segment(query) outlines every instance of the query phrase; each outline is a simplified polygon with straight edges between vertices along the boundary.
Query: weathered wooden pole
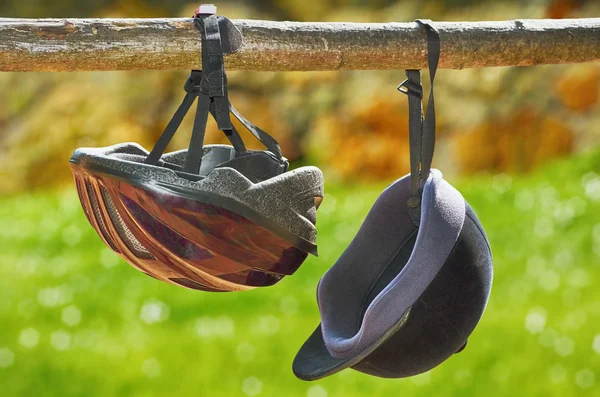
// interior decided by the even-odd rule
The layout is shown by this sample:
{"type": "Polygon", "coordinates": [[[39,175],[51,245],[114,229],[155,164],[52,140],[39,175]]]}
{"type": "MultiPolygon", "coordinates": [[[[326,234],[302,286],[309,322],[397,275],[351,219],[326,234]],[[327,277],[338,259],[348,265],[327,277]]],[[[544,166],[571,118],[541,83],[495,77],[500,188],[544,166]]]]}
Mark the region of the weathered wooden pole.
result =
{"type": "MultiPolygon", "coordinates": [[[[190,19],[0,19],[0,71],[69,71],[190,69],[199,67],[199,34],[190,19]]],[[[424,32],[414,23],[317,23],[277,22],[253,20],[232,20],[244,35],[244,44],[238,52],[227,57],[226,61],[228,70],[280,71],[398,69],[423,68],[426,64],[426,42],[424,32]]],[[[600,61],[600,18],[554,20],[521,20],[490,22],[435,22],[442,44],[440,67],[454,69],[481,67],[570,63],[600,61]]]]}

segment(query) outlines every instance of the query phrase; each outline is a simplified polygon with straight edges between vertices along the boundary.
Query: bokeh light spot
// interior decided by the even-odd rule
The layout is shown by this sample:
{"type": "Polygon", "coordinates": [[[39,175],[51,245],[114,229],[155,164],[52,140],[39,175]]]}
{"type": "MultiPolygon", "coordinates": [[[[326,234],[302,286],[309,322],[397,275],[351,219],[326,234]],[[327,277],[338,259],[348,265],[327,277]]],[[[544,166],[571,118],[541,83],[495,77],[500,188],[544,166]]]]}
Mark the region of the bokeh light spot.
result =
{"type": "Polygon", "coordinates": [[[247,395],[251,397],[255,396],[261,393],[262,389],[262,383],[258,378],[254,377],[245,378],[242,384],[242,391],[247,395]]]}
{"type": "Polygon", "coordinates": [[[315,385],[308,388],[306,396],[309,397],[327,397],[328,395],[327,391],[324,387],[319,385],[315,385]]]}
{"type": "Polygon", "coordinates": [[[542,288],[550,292],[555,291],[559,287],[560,283],[560,275],[555,271],[551,270],[547,270],[542,273],[539,278],[539,283],[542,288]]]}
{"type": "Polygon", "coordinates": [[[49,307],[54,307],[61,306],[68,303],[72,300],[72,291],[69,287],[65,286],[60,286],[56,287],[51,287],[42,289],[38,293],[38,301],[42,306],[49,307]]]}
{"type": "Polygon", "coordinates": [[[30,349],[35,347],[39,344],[40,334],[35,328],[26,328],[21,331],[19,335],[19,343],[23,346],[30,349]]]}
{"type": "Polygon", "coordinates": [[[280,323],[277,317],[270,315],[260,317],[256,325],[256,330],[260,333],[267,335],[273,335],[279,332],[280,327],[280,323]]]}
{"type": "Polygon", "coordinates": [[[530,210],[534,207],[535,201],[535,196],[533,192],[527,190],[523,190],[518,192],[515,196],[515,207],[519,210],[524,212],[530,210]]]}
{"type": "Polygon", "coordinates": [[[564,320],[564,324],[566,328],[575,330],[579,330],[584,327],[587,322],[587,312],[582,309],[576,309],[569,312],[566,316],[564,320]]]}
{"type": "Polygon", "coordinates": [[[252,344],[245,342],[241,342],[238,346],[236,350],[236,355],[239,361],[242,362],[249,362],[253,360],[255,356],[256,349],[252,344]]]}
{"type": "Polygon", "coordinates": [[[148,324],[152,324],[164,321],[168,319],[170,314],[170,309],[168,305],[161,301],[156,300],[152,300],[145,303],[142,307],[140,313],[140,318],[144,323],[148,324]]]}
{"type": "Polygon", "coordinates": [[[553,347],[558,337],[558,334],[554,329],[550,328],[545,328],[540,334],[539,340],[540,344],[546,347],[553,347]]]}
{"type": "Polygon", "coordinates": [[[414,376],[410,378],[415,385],[419,386],[423,386],[428,385],[431,381],[431,376],[430,372],[427,372],[414,376]]]}
{"type": "Polygon", "coordinates": [[[288,315],[292,315],[296,314],[298,310],[299,304],[297,299],[291,296],[287,296],[282,298],[280,304],[280,309],[283,314],[288,315]]]}
{"type": "Polygon", "coordinates": [[[579,268],[570,272],[568,276],[568,282],[569,286],[576,288],[581,288],[585,287],[590,284],[590,275],[585,269],[579,268]]]}
{"type": "Polygon", "coordinates": [[[336,208],[337,204],[337,199],[332,195],[325,193],[324,196],[322,203],[319,207],[319,210],[318,210],[320,214],[324,214],[326,215],[334,212],[336,208]]]}
{"type": "Polygon", "coordinates": [[[204,338],[211,338],[215,337],[224,338],[232,338],[235,333],[235,323],[229,316],[222,316],[215,318],[205,316],[197,319],[195,327],[197,335],[204,338]]]}
{"type": "Polygon", "coordinates": [[[492,187],[495,191],[501,194],[505,193],[509,191],[510,191],[512,183],[512,178],[508,175],[504,173],[499,173],[501,174],[496,174],[493,178],[492,187]]]}
{"type": "Polygon", "coordinates": [[[600,223],[598,223],[594,225],[592,234],[594,241],[600,243],[600,223]]]}
{"type": "Polygon", "coordinates": [[[68,332],[63,330],[59,330],[51,333],[51,343],[52,347],[59,351],[64,351],[70,348],[71,344],[71,334],[68,332]]]}
{"type": "Polygon", "coordinates": [[[600,334],[597,334],[594,338],[593,340],[592,347],[595,352],[600,355],[600,334]]]}
{"type": "Polygon", "coordinates": [[[568,356],[574,353],[575,345],[573,340],[567,336],[563,336],[556,339],[554,348],[556,352],[559,356],[564,357],[568,356]]]}
{"type": "Polygon", "coordinates": [[[61,317],[63,322],[64,323],[69,326],[75,326],[79,324],[81,320],[81,312],[75,305],[71,305],[63,309],[61,317]]]}
{"type": "Polygon", "coordinates": [[[557,267],[562,268],[566,268],[570,267],[573,263],[573,255],[570,250],[565,249],[558,252],[554,255],[553,260],[554,263],[557,267]]]}
{"type": "Polygon", "coordinates": [[[552,383],[556,384],[561,383],[565,381],[567,377],[567,373],[566,369],[562,366],[557,364],[551,367],[548,372],[548,378],[552,383]]]}
{"type": "Polygon", "coordinates": [[[575,380],[576,384],[580,387],[584,389],[586,389],[590,388],[594,385],[595,381],[595,374],[590,370],[586,368],[576,373],[575,380]]]}
{"type": "Polygon", "coordinates": [[[0,348],[0,368],[7,368],[13,365],[14,363],[15,356],[13,352],[8,348],[4,347],[5,348],[0,348]]]}
{"type": "Polygon", "coordinates": [[[161,365],[159,361],[154,358],[150,358],[143,361],[142,366],[142,372],[149,378],[155,378],[160,375],[161,371],[161,365]]]}
{"type": "Polygon", "coordinates": [[[554,225],[552,220],[546,217],[541,217],[536,220],[534,227],[534,231],[537,236],[541,238],[546,238],[552,236],[554,233],[554,225]]]}
{"type": "Polygon", "coordinates": [[[473,375],[471,370],[469,369],[464,368],[457,371],[456,372],[454,378],[457,385],[461,387],[465,387],[471,384],[473,380],[473,375]]]}
{"type": "Polygon", "coordinates": [[[532,308],[528,313],[525,319],[525,326],[526,330],[532,334],[537,334],[543,331],[545,327],[546,323],[546,311],[542,308],[532,308]]]}
{"type": "Polygon", "coordinates": [[[546,265],[546,261],[543,257],[539,256],[533,256],[528,259],[527,264],[527,272],[532,276],[537,278],[545,271],[546,265]]]}
{"type": "Polygon", "coordinates": [[[582,184],[584,188],[586,196],[593,201],[600,201],[600,177],[592,172],[587,174],[582,177],[582,184]]]}

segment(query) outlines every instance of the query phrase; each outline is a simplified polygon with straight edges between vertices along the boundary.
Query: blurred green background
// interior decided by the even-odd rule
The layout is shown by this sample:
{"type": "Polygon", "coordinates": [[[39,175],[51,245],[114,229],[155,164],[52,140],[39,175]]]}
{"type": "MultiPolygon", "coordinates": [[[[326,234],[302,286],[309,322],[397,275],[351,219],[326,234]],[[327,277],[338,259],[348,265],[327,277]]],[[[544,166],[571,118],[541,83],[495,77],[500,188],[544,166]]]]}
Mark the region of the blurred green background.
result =
{"type": "MultiPolygon", "coordinates": [[[[600,197],[600,64],[439,71],[436,87],[439,139],[434,162],[476,210],[490,237],[496,267],[491,301],[467,348],[430,372],[410,379],[388,380],[374,378],[349,370],[311,384],[297,380],[290,371],[294,354],[319,321],[314,292],[319,278],[348,245],[378,194],[388,183],[408,171],[406,98],[394,91],[404,72],[230,73],[231,102],[248,118],[274,135],[295,165],[314,164],[323,168],[327,182],[325,199],[319,211],[319,258],[309,258],[295,275],[270,288],[230,294],[201,293],[164,284],[138,272],[105,248],[83,215],[69,174],[68,159],[75,147],[107,145],[135,140],[150,148],[177,107],[188,71],[89,73],[1,73],[0,82],[0,396],[146,396],[179,395],[222,396],[302,396],[313,397],[375,395],[430,396],[600,396],[600,197]]],[[[419,17],[457,21],[600,16],[600,4],[595,0],[465,1],[266,0],[217,3],[220,13],[233,18],[336,21],[409,21],[419,17]]],[[[190,16],[197,4],[183,1],[35,0],[4,0],[0,5],[0,17],[163,17],[190,16]]],[[[188,142],[192,119],[187,118],[170,149],[183,148],[188,142]]],[[[207,141],[224,142],[212,123],[207,141]]]]}

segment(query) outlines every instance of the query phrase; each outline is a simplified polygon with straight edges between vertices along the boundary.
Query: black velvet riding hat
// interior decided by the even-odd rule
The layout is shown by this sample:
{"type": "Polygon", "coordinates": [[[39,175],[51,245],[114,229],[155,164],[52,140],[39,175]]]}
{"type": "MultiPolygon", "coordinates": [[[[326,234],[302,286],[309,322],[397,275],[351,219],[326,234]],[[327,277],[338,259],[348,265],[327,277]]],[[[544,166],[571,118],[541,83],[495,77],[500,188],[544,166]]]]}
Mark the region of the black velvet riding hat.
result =
{"type": "Polygon", "coordinates": [[[407,70],[408,79],[398,87],[408,95],[411,157],[411,174],[396,181],[383,191],[368,214],[358,233],[336,263],[328,270],[319,283],[317,294],[321,323],[300,349],[293,363],[293,372],[302,380],[316,380],[349,367],[374,376],[389,378],[407,377],[430,370],[464,348],[470,335],[484,312],[490,293],[493,269],[491,252],[486,235],[476,215],[460,193],[446,181],[438,170],[431,170],[435,136],[435,119],[433,95],[433,84],[440,51],[439,36],[429,22],[418,21],[419,26],[426,28],[428,40],[428,56],[431,87],[426,119],[422,114],[422,90],[419,70],[407,70]]]}

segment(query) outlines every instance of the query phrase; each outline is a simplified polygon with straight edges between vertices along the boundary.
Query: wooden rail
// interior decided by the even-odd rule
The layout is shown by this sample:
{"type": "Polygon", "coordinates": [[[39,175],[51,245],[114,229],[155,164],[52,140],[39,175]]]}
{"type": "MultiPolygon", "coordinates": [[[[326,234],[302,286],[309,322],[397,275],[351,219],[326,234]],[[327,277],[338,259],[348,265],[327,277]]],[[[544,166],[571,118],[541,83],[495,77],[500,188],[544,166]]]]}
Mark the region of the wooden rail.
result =
{"type": "MultiPolygon", "coordinates": [[[[16,19],[0,18],[0,71],[68,71],[193,69],[200,66],[199,33],[189,18],[171,19],[16,19]]],[[[423,68],[426,64],[426,42],[424,32],[414,23],[309,23],[250,20],[232,20],[243,34],[244,44],[237,53],[227,56],[226,61],[228,70],[280,71],[398,69],[423,68]]],[[[578,63],[600,60],[600,18],[583,19],[541,20],[521,20],[490,22],[434,22],[443,44],[439,67],[454,69],[500,66],[578,63]]]]}

